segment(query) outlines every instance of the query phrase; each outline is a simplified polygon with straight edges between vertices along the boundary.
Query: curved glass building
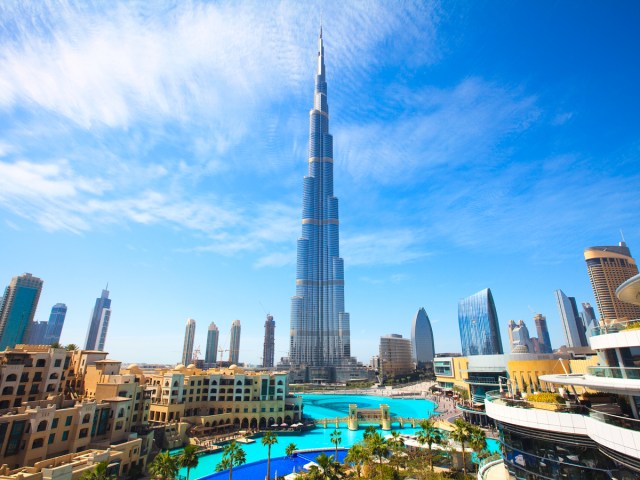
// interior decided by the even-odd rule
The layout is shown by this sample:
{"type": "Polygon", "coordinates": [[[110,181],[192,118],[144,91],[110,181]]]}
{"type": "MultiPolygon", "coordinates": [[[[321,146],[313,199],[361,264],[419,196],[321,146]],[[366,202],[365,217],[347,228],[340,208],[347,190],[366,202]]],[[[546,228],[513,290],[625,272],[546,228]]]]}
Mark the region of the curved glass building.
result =
{"type": "Polygon", "coordinates": [[[329,116],[322,33],[320,29],[313,107],[310,112],[309,149],[308,154],[308,174],[303,181],[302,234],[297,243],[296,293],[291,302],[290,359],[293,367],[320,367],[319,372],[325,367],[335,367],[350,356],[350,338],[349,315],[344,308],[344,265],[339,253],[339,227],[338,200],[333,194],[333,139],[329,131],[329,116]]]}
{"type": "Polygon", "coordinates": [[[424,308],[420,308],[413,319],[411,330],[411,340],[413,357],[418,367],[425,366],[425,364],[432,363],[435,355],[435,350],[433,333],[429,318],[424,308]]]}
{"type": "Polygon", "coordinates": [[[499,329],[497,313],[491,292],[488,288],[461,300],[458,306],[458,318],[463,356],[503,354],[503,348],[499,329]]]}

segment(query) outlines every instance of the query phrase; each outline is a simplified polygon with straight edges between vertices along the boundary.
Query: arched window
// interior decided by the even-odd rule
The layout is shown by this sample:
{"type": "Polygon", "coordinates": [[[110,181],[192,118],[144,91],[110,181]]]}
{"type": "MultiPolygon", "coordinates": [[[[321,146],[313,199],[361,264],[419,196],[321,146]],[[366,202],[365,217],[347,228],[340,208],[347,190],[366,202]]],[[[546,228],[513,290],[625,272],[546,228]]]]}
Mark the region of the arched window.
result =
{"type": "Polygon", "coordinates": [[[283,381],[281,380],[280,380],[276,383],[279,385],[283,385],[283,381]]]}
{"type": "Polygon", "coordinates": [[[240,380],[239,379],[236,383],[236,385],[242,385],[242,381],[240,380]]]}
{"type": "Polygon", "coordinates": [[[13,393],[13,387],[8,386],[8,387],[3,388],[2,393],[2,395],[12,395],[13,393]]]}
{"type": "Polygon", "coordinates": [[[47,427],[47,422],[48,421],[44,420],[40,422],[39,423],[37,427],[37,432],[46,431],[47,427]]]}
{"type": "Polygon", "coordinates": [[[15,374],[9,374],[8,376],[7,374],[6,381],[8,382],[12,381],[16,381],[17,379],[17,375],[15,374]]]}
{"type": "Polygon", "coordinates": [[[44,442],[44,441],[42,438],[38,438],[33,441],[32,446],[33,449],[40,448],[43,446],[44,442]]]}

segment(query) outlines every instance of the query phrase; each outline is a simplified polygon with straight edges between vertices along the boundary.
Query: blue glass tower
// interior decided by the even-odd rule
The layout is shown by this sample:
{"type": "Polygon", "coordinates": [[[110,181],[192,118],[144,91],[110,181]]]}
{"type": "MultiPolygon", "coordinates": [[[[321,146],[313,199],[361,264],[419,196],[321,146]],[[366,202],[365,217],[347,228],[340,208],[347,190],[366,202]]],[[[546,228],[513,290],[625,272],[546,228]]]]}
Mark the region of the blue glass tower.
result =
{"type": "Polygon", "coordinates": [[[0,302],[0,350],[4,350],[7,347],[13,347],[17,344],[26,342],[29,338],[29,333],[33,320],[43,285],[43,281],[29,273],[24,274],[13,278],[10,284],[6,288],[5,293],[0,302]]]}
{"type": "Polygon", "coordinates": [[[485,289],[460,301],[458,308],[458,318],[463,356],[503,354],[503,350],[495,304],[490,289],[485,289]]]}
{"type": "Polygon", "coordinates": [[[101,297],[97,298],[92,314],[85,343],[85,350],[96,350],[103,351],[111,315],[111,299],[109,299],[109,293],[108,289],[103,289],[101,297]]]}
{"type": "Polygon", "coordinates": [[[48,345],[59,342],[67,311],[67,306],[63,303],[57,303],[52,308],[48,323],[44,341],[48,345]]]}
{"type": "Polygon", "coordinates": [[[310,112],[309,148],[308,157],[308,174],[303,181],[302,234],[297,243],[296,295],[291,300],[290,361],[293,366],[323,367],[336,367],[350,357],[350,339],[349,316],[344,307],[344,265],[339,253],[339,227],[338,200],[333,193],[333,139],[329,131],[329,116],[322,33],[321,28],[318,43],[317,69],[315,81],[314,105],[310,112]]]}
{"type": "Polygon", "coordinates": [[[433,362],[435,354],[434,338],[431,324],[428,316],[424,308],[420,308],[413,319],[411,330],[412,353],[415,361],[418,367],[422,367],[433,362]]]}

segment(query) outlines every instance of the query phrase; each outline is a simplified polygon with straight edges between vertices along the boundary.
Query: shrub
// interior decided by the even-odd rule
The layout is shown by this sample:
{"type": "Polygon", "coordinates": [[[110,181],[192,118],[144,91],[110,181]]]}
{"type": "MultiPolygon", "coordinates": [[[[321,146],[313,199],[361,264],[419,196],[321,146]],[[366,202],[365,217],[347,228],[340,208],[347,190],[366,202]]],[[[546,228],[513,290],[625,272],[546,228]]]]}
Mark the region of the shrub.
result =
{"type": "Polygon", "coordinates": [[[557,394],[549,392],[539,392],[541,393],[532,394],[528,395],[527,400],[531,402],[554,403],[564,403],[564,398],[557,394]]]}

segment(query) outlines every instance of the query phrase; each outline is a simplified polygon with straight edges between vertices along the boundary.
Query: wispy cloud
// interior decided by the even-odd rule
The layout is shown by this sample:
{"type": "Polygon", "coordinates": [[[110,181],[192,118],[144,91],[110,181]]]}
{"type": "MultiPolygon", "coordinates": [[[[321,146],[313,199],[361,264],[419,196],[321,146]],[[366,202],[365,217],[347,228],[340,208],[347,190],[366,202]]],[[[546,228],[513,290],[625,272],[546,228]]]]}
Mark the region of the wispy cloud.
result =
{"type": "Polygon", "coordinates": [[[366,233],[353,236],[347,236],[341,241],[342,254],[348,265],[365,265],[369,264],[386,265],[401,264],[413,260],[426,257],[431,254],[426,249],[422,232],[418,230],[399,229],[397,230],[379,230],[372,233],[366,233]]]}

